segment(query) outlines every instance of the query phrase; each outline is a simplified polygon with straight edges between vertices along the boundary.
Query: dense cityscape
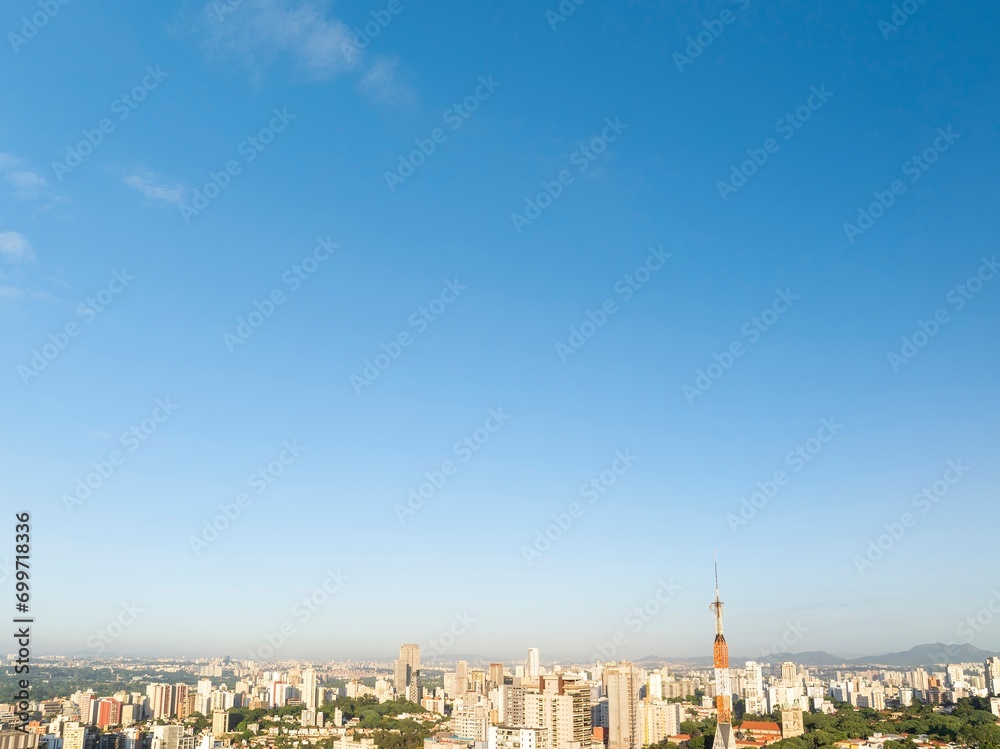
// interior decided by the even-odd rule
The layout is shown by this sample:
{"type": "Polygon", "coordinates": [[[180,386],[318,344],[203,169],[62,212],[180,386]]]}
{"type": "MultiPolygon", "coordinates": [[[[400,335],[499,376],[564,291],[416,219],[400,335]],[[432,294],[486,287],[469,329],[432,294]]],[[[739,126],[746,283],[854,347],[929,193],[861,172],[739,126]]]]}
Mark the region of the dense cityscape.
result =
{"type": "MultiPolygon", "coordinates": [[[[36,665],[38,684],[57,669],[105,683],[29,702],[26,733],[11,730],[20,726],[13,703],[0,704],[4,749],[216,749],[224,747],[347,749],[589,749],[630,749],[678,747],[711,749],[717,723],[715,677],[710,670],[631,662],[599,663],[586,666],[545,664],[538,649],[528,649],[526,660],[515,664],[457,662],[446,670],[421,668],[419,645],[403,644],[394,663],[262,663],[221,658],[192,661],[49,658],[36,665]],[[163,681],[143,684],[152,674],[163,681]]],[[[807,667],[788,661],[772,664],[750,661],[730,671],[735,746],[760,747],[779,742],[788,749],[832,745],[842,749],[881,749],[902,744],[907,747],[995,746],[1000,732],[1000,657],[981,663],[957,663],[929,669],[807,667]]]]}
{"type": "Polygon", "coordinates": [[[746,660],[742,667],[731,668],[717,582],[712,669],[671,665],[657,659],[570,664],[545,663],[538,648],[528,648],[525,660],[512,664],[458,660],[443,669],[422,667],[420,644],[402,644],[393,662],[336,663],[270,662],[222,658],[182,661],[111,658],[86,660],[50,658],[34,663],[35,683],[53,693],[34,700],[25,690],[13,695],[12,704],[0,704],[0,749],[287,749],[646,749],[745,749],[780,744],[780,749],[943,749],[1000,747],[1000,657],[991,655],[981,663],[950,663],[905,669],[871,665],[810,667],[794,660],[746,660]],[[65,688],[53,683],[60,674],[65,688]]]}

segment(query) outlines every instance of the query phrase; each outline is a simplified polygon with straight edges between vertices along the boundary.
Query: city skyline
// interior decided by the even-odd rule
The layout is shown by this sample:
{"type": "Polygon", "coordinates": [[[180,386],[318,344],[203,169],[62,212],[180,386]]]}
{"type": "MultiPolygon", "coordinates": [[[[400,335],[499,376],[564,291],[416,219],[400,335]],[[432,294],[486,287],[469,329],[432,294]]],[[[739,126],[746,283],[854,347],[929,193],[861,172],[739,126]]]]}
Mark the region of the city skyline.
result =
{"type": "MultiPolygon", "coordinates": [[[[106,743],[113,749],[219,749],[228,744],[251,744],[278,749],[291,738],[327,749],[369,749],[403,741],[430,749],[638,749],[654,745],[682,749],[757,748],[811,734],[809,740],[838,749],[852,749],[864,739],[871,749],[898,749],[895,744],[907,739],[921,749],[986,749],[1000,742],[1000,656],[973,663],[946,663],[928,669],[810,668],[788,661],[766,666],[752,661],[729,665],[722,636],[720,599],[717,593],[713,668],[665,668],[619,660],[567,668],[541,666],[539,648],[529,647],[522,662],[470,668],[465,660],[429,679],[420,674],[421,648],[413,643],[402,643],[395,664],[269,664],[227,657],[182,664],[169,661],[121,662],[113,680],[98,667],[73,675],[59,659],[35,661],[35,674],[53,667],[72,676],[35,699],[21,692],[16,705],[0,703],[0,741],[6,749],[89,749],[106,743]],[[14,717],[24,730],[8,730],[14,717]],[[838,741],[837,735],[868,734],[838,741]]],[[[0,688],[6,696],[14,693],[7,681],[0,688]]],[[[802,749],[793,742],[778,749],[802,749]]]]}

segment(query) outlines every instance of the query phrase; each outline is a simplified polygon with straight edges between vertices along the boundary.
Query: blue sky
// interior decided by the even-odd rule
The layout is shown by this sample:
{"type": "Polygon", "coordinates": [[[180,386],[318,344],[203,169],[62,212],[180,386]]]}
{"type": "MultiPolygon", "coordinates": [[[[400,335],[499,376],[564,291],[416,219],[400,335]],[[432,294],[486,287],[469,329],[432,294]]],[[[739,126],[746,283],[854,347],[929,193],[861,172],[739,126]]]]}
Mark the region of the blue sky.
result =
{"type": "Polygon", "coordinates": [[[137,653],[244,655],[290,621],[279,657],[390,657],[398,644],[463,630],[443,653],[516,658],[534,644],[549,658],[587,657],[621,631],[619,656],[707,654],[711,639],[712,557],[717,548],[733,653],[755,655],[795,630],[789,649],[861,655],[941,640],[1000,650],[1000,623],[962,628],[995,597],[997,450],[997,139],[998,9],[991,3],[927,3],[896,12],[890,2],[845,2],[822,10],[800,2],[563,3],[526,1],[437,7],[417,1],[318,4],[276,0],[138,7],[124,2],[52,4],[17,1],[0,10],[6,105],[0,115],[0,284],[3,505],[33,513],[33,608],[41,650],[94,653],[88,641],[133,603],[143,611],[105,649],[137,653]],[[321,589],[331,569],[347,580],[308,616],[295,603],[321,589]],[[627,617],[662,588],[674,591],[639,625],[627,617]],[[742,500],[771,480],[775,490],[739,515],[742,500]]]}

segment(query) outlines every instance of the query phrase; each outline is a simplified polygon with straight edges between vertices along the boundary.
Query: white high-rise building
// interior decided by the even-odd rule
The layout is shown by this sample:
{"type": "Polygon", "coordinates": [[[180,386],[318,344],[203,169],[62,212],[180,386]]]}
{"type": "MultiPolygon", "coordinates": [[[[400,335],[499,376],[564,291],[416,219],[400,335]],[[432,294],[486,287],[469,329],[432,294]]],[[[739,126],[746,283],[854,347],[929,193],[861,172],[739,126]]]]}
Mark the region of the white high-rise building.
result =
{"type": "Polygon", "coordinates": [[[538,648],[528,648],[528,657],[526,673],[526,677],[530,679],[537,679],[540,674],[540,652],[538,648]]]}
{"type": "Polygon", "coordinates": [[[314,668],[308,668],[303,671],[302,678],[302,700],[307,709],[315,710],[318,707],[317,702],[317,675],[314,668]]]}
{"type": "Polygon", "coordinates": [[[1000,696],[1000,657],[995,656],[988,658],[985,662],[985,686],[990,696],[1000,696]]]}
{"type": "Polygon", "coordinates": [[[655,700],[663,700],[662,675],[658,672],[651,672],[648,677],[646,692],[648,698],[655,700]]]}
{"type": "Polygon", "coordinates": [[[489,726],[487,733],[487,749],[543,749],[548,743],[547,731],[543,728],[529,728],[504,726],[489,726]]]}
{"type": "MultiPolygon", "coordinates": [[[[168,718],[174,714],[175,708],[173,700],[173,691],[170,684],[149,684],[146,693],[149,705],[150,714],[153,719],[168,718]]],[[[176,749],[176,747],[171,747],[171,749],[176,749]]]]}
{"type": "Polygon", "coordinates": [[[754,661],[747,661],[744,670],[744,687],[745,713],[752,715],[762,715],[767,712],[767,704],[763,684],[762,668],[760,664],[754,661]]]}
{"type": "Polygon", "coordinates": [[[452,731],[455,736],[476,741],[485,742],[487,738],[487,730],[489,726],[489,712],[486,704],[475,704],[454,709],[452,716],[452,731]]]}

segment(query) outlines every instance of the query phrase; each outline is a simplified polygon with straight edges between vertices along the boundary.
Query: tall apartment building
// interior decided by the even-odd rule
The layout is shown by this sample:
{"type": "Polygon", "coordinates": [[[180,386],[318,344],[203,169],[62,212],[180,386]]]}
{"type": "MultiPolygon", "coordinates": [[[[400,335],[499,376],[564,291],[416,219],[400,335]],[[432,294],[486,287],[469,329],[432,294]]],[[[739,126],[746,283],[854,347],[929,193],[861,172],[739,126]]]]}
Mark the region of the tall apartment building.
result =
{"type": "Polygon", "coordinates": [[[963,683],[964,683],[964,670],[961,665],[953,664],[946,665],[946,686],[953,688],[963,683]]]}
{"type": "Polygon", "coordinates": [[[456,672],[455,694],[463,694],[468,690],[469,676],[468,661],[461,660],[457,662],[456,668],[456,672]]]}
{"type": "Polygon", "coordinates": [[[96,724],[99,728],[104,729],[110,726],[119,726],[122,722],[122,703],[117,700],[104,698],[100,700],[98,704],[96,724]]]}
{"type": "Polygon", "coordinates": [[[414,702],[419,702],[420,697],[419,682],[420,660],[420,649],[418,644],[402,644],[399,657],[394,663],[394,687],[397,693],[414,702]]]}
{"type": "Polygon", "coordinates": [[[985,664],[985,686],[990,696],[1000,696],[1000,657],[994,656],[986,659],[985,664]]]}
{"type": "Polygon", "coordinates": [[[194,704],[193,693],[189,694],[189,686],[184,684],[175,684],[171,686],[172,694],[173,714],[177,717],[182,719],[190,715],[194,708],[194,704]]]}
{"type": "Polygon", "coordinates": [[[500,722],[509,726],[525,726],[525,701],[526,687],[522,685],[505,685],[500,688],[500,703],[498,707],[500,722]]]}
{"type": "Polygon", "coordinates": [[[212,691],[209,697],[207,709],[203,714],[207,715],[219,710],[225,711],[235,707],[236,693],[227,690],[224,685],[221,689],[212,691]]]}
{"type": "Polygon", "coordinates": [[[87,744],[87,728],[78,724],[74,724],[65,726],[63,733],[63,749],[85,749],[87,744]]]}
{"type": "Polygon", "coordinates": [[[270,706],[273,708],[279,708],[285,706],[290,692],[292,688],[291,685],[283,681],[275,681],[271,683],[270,692],[270,706]]]}
{"type": "Polygon", "coordinates": [[[98,699],[92,691],[88,690],[87,692],[78,692],[74,694],[72,699],[78,708],[80,722],[86,724],[92,724],[96,722],[97,716],[97,707],[98,699]]]}
{"type": "Polygon", "coordinates": [[[754,661],[746,661],[743,677],[743,695],[745,703],[745,713],[752,715],[762,715],[767,712],[766,706],[767,702],[763,684],[763,678],[761,665],[754,661]]]}
{"type": "Polygon", "coordinates": [[[648,675],[646,686],[646,697],[655,700],[663,700],[663,678],[661,673],[657,672],[653,672],[648,675]]]}
{"type": "Polygon", "coordinates": [[[659,742],[670,736],[674,736],[680,733],[680,723],[683,719],[683,705],[655,699],[646,699],[638,704],[638,721],[640,729],[640,746],[646,746],[650,744],[659,742]]]}
{"type": "Polygon", "coordinates": [[[230,717],[228,712],[219,710],[212,713],[212,734],[215,738],[221,736],[229,731],[229,727],[230,717]]]}
{"type": "Polygon", "coordinates": [[[639,670],[634,664],[623,662],[606,669],[604,674],[607,684],[609,734],[608,745],[609,749],[640,749],[641,735],[638,722],[638,710],[640,683],[639,670]]]}
{"type": "Polygon", "coordinates": [[[147,686],[146,693],[151,719],[165,719],[171,717],[175,714],[175,710],[173,701],[174,693],[170,684],[151,684],[147,686]]]}
{"type": "Polygon", "coordinates": [[[569,683],[562,685],[560,692],[525,692],[524,697],[524,726],[546,729],[548,742],[542,749],[579,749],[589,747],[591,743],[592,725],[590,685],[569,683]]]}
{"type": "Polygon", "coordinates": [[[916,668],[910,675],[911,686],[915,689],[925,692],[929,689],[929,674],[922,668],[916,668]]]}
{"type": "Polygon", "coordinates": [[[452,731],[455,736],[475,741],[485,742],[487,738],[487,730],[489,726],[489,712],[486,704],[471,704],[454,709],[452,716],[452,731]]]}
{"type": "Polygon", "coordinates": [[[781,663],[781,679],[788,685],[792,685],[796,683],[798,679],[797,674],[796,663],[789,661],[781,663]]]}
{"type": "Polygon", "coordinates": [[[489,682],[494,686],[504,685],[504,668],[502,663],[492,663],[489,665],[488,678],[489,682]]]}
{"type": "Polygon", "coordinates": [[[487,685],[487,671],[480,669],[473,669],[470,673],[470,691],[480,694],[486,694],[488,690],[487,685]]]}
{"type": "Polygon", "coordinates": [[[540,674],[540,650],[537,648],[529,648],[526,672],[526,678],[536,680],[540,674]]]}
{"type": "Polygon", "coordinates": [[[499,725],[500,726],[489,726],[487,736],[487,749],[543,749],[548,743],[546,728],[530,728],[499,725]]]}
{"type": "Polygon", "coordinates": [[[314,668],[306,668],[302,674],[302,682],[301,686],[302,692],[302,701],[307,709],[315,709],[318,707],[317,692],[317,675],[314,668]]]}
{"type": "Polygon", "coordinates": [[[150,749],[179,749],[182,735],[182,726],[177,724],[159,725],[153,726],[150,749]]]}
{"type": "Polygon", "coordinates": [[[601,697],[592,705],[591,714],[591,721],[594,728],[602,728],[606,734],[609,727],[609,710],[607,697],[601,697]]]}

